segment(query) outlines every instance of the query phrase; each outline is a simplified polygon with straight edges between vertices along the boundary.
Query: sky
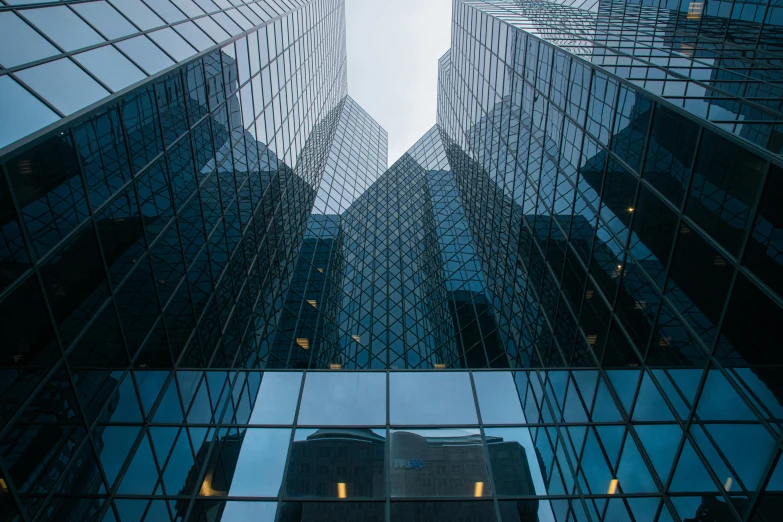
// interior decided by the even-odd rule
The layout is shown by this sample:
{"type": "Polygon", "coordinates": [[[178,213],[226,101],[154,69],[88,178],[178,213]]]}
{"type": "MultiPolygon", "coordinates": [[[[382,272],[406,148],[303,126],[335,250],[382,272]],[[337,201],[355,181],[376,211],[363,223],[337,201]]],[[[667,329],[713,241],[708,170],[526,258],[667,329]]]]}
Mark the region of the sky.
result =
{"type": "Polygon", "coordinates": [[[390,166],[436,123],[437,79],[437,60],[449,49],[450,40],[452,0],[346,0],[348,73],[348,93],[388,132],[389,148],[388,161],[390,166]]]}

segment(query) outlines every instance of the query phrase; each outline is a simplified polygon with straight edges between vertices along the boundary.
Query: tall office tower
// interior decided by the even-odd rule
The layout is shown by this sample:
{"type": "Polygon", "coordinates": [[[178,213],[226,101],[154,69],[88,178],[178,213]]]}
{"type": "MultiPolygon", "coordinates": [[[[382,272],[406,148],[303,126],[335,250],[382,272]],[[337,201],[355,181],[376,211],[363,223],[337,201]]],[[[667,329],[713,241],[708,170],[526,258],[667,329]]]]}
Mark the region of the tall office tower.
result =
{"type": "Polygon", "coordinates": [[[0,506],[0,521],[193,522],[449,521],[494,522],[777,522],[783,509],[780,232],[783,203],[781,32],[783,9],[772,2],[672,2],[454,0],[451,48],[439,62],[437,123],[388,169],[385,131],[347,94],[344,7],[341,0],[88,0],[42,3],[0,0],[0,506]]]}

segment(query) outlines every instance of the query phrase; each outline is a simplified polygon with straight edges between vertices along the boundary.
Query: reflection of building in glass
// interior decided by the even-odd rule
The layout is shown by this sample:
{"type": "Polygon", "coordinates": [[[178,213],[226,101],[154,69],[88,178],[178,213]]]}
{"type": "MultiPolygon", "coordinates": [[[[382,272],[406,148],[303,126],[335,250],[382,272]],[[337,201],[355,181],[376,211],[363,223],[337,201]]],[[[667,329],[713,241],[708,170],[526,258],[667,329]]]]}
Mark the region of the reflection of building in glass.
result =
{"type": "Polygon", "coordinates": [[[18,0],[0,6],[0,508],[2,521],[213,522],[232,516],[283,521],[621,521],[778,522],[783,487],[780,324],[783,320],[783,89],[781,78],[783,7],[772,1],[455,0],[450,49],[439,62],[437,123],[387,169],[387,133],[347,94],[345,4],[342,0],[110,0],[43,2],[18,0]],[[310,385],[324,414],[309,425],[301,396],[310,385]],[[398,370],[420,370],[421,381],[402,378],[398,370]],[[365,382],[354,371],[378,370],[365,382]]]}

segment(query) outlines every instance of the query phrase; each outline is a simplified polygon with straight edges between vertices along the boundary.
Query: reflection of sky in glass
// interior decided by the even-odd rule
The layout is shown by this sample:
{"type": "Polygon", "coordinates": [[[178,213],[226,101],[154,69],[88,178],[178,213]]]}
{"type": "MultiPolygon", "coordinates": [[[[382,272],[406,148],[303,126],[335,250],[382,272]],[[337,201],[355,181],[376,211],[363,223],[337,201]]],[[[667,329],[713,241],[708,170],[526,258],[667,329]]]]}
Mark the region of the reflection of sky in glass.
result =
{"type": "Polygon", "coordinates": [[[249,423],[254,424],[292,424],[294,419],[296,405],[301,387],[302,373],[298,372],[265,372],[263,377],[249,423]]]}
{"type": "Polygon", "coordinates": [[[245,434],[229,492],[229,496],[264,496],[273,497],[277,496],[281,485],[287,456],[291,433],[291,429],[258,429],[248,428],[245,434]]]}
{"type": "MultiPolygon", "coordinates": [[[[537,456],[536,449],[534,445],[528,428],[486,428],[484,434],[488,437],[493,436],[502,438],[506,441],[517,441],[524,448],[529,467],[534,485],[536,495],[546,495],[547,493],[544,480],[537,456]]],[[[556,522],[548,501],[540,500],[538,516],[540,522],[556,522]]]]}
{"type": "Polygon", "coordinates": [[[382,373],[364,373],[352,372],[339,374],[333,373],[310,373],[307,375],[297,423],[307,425],[377,425],[386,423],[386,376],[382,373]]]}
{"type": "Polygon", "coordinates": [[[392,424],[477,424],[477,418],[472,391],[468,374],[463,372],[431,373],[400,372],[390,374],[390,412],[392,424]]]}
{"type": "Polygon", "coordinates": [[[483,424],[524,423],[525,419],[518,396],[516,387],[510,372],[474,372],[473,375],[483,424]]]}
{"type": "Polygon", "coordinates": [[[248,502],[228,501],[219,522],[244,522],[248,521],[259,522],[274,522],[277,506],[276,502],[248,502]]]}

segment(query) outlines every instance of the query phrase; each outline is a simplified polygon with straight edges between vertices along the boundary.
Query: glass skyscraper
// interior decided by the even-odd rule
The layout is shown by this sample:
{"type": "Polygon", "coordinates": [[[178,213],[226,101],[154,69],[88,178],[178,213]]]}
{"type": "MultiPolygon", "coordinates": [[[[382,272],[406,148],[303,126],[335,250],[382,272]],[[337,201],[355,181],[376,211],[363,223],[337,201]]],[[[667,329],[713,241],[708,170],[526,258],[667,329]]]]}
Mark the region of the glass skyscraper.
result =
{"type": "Polygon", "coordinates": [[[344,1],[338,0],[0,0],[0,522],[453,522],[776,522],[783,512],[783,91],[783,7],[774,1],[454,0],[451,49],[440,59],[436,124],[388,169],[386,131],[347,94],[344,1]]]}

